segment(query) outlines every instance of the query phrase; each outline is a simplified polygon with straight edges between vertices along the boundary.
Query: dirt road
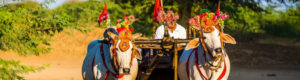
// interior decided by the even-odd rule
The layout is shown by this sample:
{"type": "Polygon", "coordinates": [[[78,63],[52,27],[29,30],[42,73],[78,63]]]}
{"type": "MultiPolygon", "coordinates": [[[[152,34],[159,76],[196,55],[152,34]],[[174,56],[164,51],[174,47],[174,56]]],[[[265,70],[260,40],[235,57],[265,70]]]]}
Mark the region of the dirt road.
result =
{"type": "Polygon", "coordinates": [[[268,66],[269,68],[268,70],[267,67],[263,68],[243,68],[235,66],[232,66],[230,75],[229,80],[299,80],[300,78],[300,68],[294,67],[286,67],[282,66],[280,67],[268,66]]]}

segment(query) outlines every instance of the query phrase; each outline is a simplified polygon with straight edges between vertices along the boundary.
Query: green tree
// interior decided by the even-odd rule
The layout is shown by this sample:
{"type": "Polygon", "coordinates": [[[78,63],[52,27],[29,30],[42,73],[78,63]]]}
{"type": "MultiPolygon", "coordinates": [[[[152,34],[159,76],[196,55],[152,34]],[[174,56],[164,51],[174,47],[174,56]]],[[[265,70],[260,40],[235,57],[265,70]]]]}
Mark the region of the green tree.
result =
{"type": "Polygon", "coordinates": [[[287,12],[273,11],[273,9],[272,8],[268,8],[268,12],[264,13],[264,15],[261,20],[263,25],[261,28],[267,32],[265,33],[272,35],[282,37],[299,37],[300,35],[300,7],[299,5],[296,9],[292,8],[291,8],[285,11],[287,12]]]}

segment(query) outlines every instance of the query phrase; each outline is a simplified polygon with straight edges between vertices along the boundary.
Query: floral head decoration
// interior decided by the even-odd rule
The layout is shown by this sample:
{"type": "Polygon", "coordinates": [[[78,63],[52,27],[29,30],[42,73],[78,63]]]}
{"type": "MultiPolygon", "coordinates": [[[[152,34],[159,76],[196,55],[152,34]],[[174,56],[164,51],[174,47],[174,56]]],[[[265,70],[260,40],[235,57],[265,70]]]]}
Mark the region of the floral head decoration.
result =
{"type": "Polygon", "coordinates": [[[198,29],[202,28],[204,31],[204,32],[208,33],[214,31],[214,28],[211,26],[216,26],[220,27],[220,30],[223,30],[224,25],[224,21],[222,21],[226,18],[229,18],[229,15],[228,14],[224,14],[220,12],[220,1],[219,4],[217,11],[216,9],[216,14],[209,11],[210,10],[205,9],[201,10],[199,15],[195,15],[194,17],[189,19],[189,23],[193,28],[198,29]]]}
{"type": "Polygon", "coordinates": [[[133,32],[134,28],[132,25],[135,20],[135,16],[133,15],[129,15],[131,16],[125,16],[124,19],[118,19],[117,22],[117,31],[120,32],[125,30],[128,31],[133,32]]]}
{"type": "Polygon", "coordinates": [[[179,17],[178,13],[174,13],[173,11],[169,10],[168,10],[166,14],[163,10],[160,10],[158,13],[157,19],[159,23],[162,23],[173,22],[179,19],[179,17]]]}

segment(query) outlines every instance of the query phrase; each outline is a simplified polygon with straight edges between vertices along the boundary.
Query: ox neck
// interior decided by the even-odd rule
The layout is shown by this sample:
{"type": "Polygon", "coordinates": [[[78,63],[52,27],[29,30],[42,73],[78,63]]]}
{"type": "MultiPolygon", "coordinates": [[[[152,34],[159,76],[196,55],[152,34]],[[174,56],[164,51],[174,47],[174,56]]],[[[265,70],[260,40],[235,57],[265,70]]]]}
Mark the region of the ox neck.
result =
{"type": "Polygon", "coordinates": [[[103,58],[105,58],[101,61],[103,61],[105,66],[107,66],[108,71],[112,72],[113,73],[118,73],[116,69],[117,68],[115,68],[113,63],[114,63],[113,59],[113,55],[111,54],[111,50],[112,44],[107,43],[103,43],[99,46],[102,46],[102,50],[100,50],[104,52],[102,54],[101,52],[101,57],[103,55],[102,59],[103,58]]]}

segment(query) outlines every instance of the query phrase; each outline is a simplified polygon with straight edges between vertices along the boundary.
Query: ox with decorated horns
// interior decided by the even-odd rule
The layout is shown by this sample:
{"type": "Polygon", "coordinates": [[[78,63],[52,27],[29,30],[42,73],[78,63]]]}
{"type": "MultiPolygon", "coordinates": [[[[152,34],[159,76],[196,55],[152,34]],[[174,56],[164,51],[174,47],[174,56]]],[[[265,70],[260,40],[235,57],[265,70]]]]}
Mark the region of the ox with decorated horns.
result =
{"type": "Polygon", "coordinates": [[[219,1],[219,6],[216,12],[216,13],[209,12],[209,10],[205,9],[204,9],[200,11],[200,15],[197,15],[189,20],[190,27],[191,26],[199,31],[200,36],[189,42],[185,49],[182,56],[180,57],[178,69],[179,73],[178,73],[180,80],[227,80],[230,70],[230,64],[228,56],[224,48],[224,43],[227,43],[236,44],[236,42],[234,38],[227,34],[223,32],[224,24],[223,20],[229,17],[227,14],[222,14],[220,11],[220,3],[219,1]]]}
{"type": "Polygon", "coordinates": [[[142,57],[141,57],[139,52],[132,41],[137,38],[141,36],[141,34],[140,33],[132,34],[133,28],[133,26],[131,25],[134,21],[134,16],[132,15],[128,17],[126,17],[122,20],[118,21],[117,27],[118,34],[113,33],[111,32],[107,32],[107,35],[111,38],[110,42],[105,39],[100,40],[96,40],[90,43],[88,46],[87,54],[83,63],[82,70],[82,75],[85,80],[135,80],[137,76],[138,68],[138,60],[141,60],[142,57]]]}

